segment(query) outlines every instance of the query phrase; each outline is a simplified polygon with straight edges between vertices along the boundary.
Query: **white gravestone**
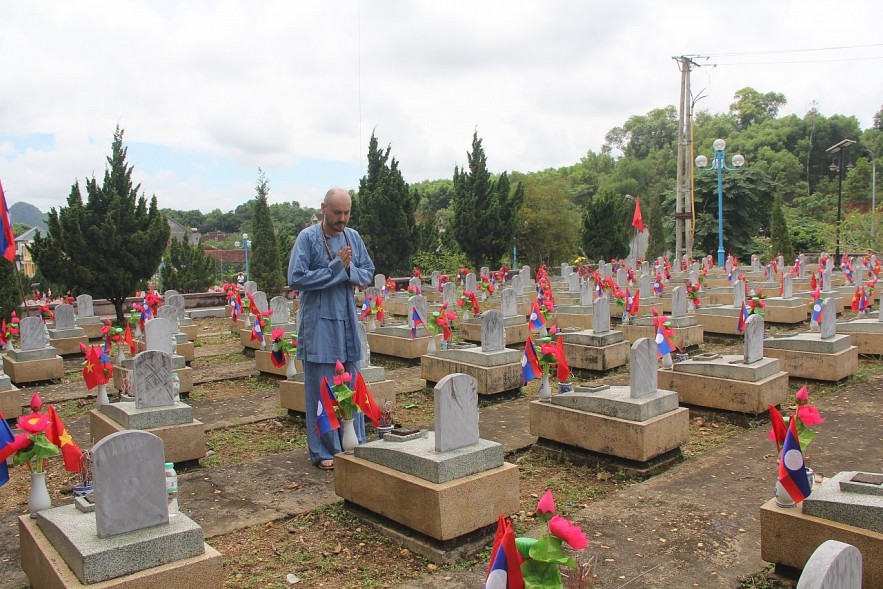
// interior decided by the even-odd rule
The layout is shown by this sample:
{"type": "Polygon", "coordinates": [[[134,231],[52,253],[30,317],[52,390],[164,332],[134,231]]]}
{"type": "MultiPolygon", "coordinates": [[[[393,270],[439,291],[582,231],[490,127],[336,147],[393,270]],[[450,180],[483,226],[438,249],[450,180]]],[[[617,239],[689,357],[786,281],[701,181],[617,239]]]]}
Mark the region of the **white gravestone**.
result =
{"type": "Polygon", "coordinates": [[[37,350],[47,347],[45,323],[41,317],[33,316],[29,316],[20,319],[19,325],[20,333],[20,351],[37,350]]]}
{"type": "Polygon", "coordinates": [[[90,317],[94,316],[93,298],[87,294],[77,296],[77,315],[79,318],[90,317]]]}
{"type": "Polygon", "coordinates": [[[785,273],[783,276],[783,298],[793,298],[793,276],[789,273],[785,273]]]}
{"type": "Polygon", "coordinates": [[[476,289],[476,277],[474,273],[471,272],[466,275],[464,283],[465,285],[464,287],[466,291],[470,291],[474,292],[476,289]]]}
{"type": "Polygon", "coordinates": [[[822,272],[822,292],[830,292],[832,287],[831,284],[831,271],[828,267],[822,272]]]}
{"type": "Polygon", "coordinates": [[[861,589],[862,585],[863,560],[861,552],[854,546],[835,540],[825,540],[813,553],[805,565],[799,579],[796,589],[861,589]]]}
{"type": "Polygon", "coordinates": [[[434,408],[435,452],[445,452],[477,444],[479,440],[479,422],[477,382],[473,377],[460,373],[445,375],[434,387],[434,408]]]}
{"type": "Polygon", "coordinates": [[[459,297],[455,283],[449,281],[445,283],[442,287],[443,297],[443,301],[448,304],[449,308],[453,309],[457,304],[459,297]]]}
{"type": "Polygon", "coordinates": [[[514,289],[507,287],[501,291],[501,307],[502,315],[504,318],[517,316],[517,299],[514,289]]]}
{"type": "Polygon", "coordinates": [[[382,290],[384,288],[386,281],[385,275],[381,274],[376,274],[374,277],[374,286],[377,288],[382,290]]]}
{"type": "MultiPolygon", "coordinates": [[[[263,313],[269,309],[266,293],[262,291],[256,291],[253,295],[253,297],[257,310],[263,313]]],[[[256,314],[254,309],[251,314],[256,314]]]]}
{"type": "Polygon", "coordinates": [[[833,338],[836,334],[836,316],[838,301],[833,296],[822,300],[822,314],[820,326],[820,335],[822,340],[833,338]]]}
{"type": "Polygon", "coordinates": [[[269,306],[271,312],[270,319],[271,325],[281,325],[289,323],[290,317],[290,310],[287,299],[282,296],[277,296],[270,299],[269,306]]]}
{"type": "Polygon", "coordinates": [[[602,334],[610,331],[610,310],[609,299],[606,295],[594,300],[593,305],[593,332],[597,334],[602,334]]]}
{"type": "Polygon", "coordinates": [[[253,294],[258,291],[258,287],[256,281],[246,281],[243,286],[245,292],[253,294]]]}
{"type": "Polygon", "coordinates": [[[591,281],[583,281],[580,285],[580,291],[579,289],[580,299],[580,306],[590,306],[593,302],[593,285],[591,281]]]}
{"type": "Polygon", "coordinates": [[[497,310],[488,310],[481,315],[481,348],[482,352],[496,352],[504,349],[505,336],[504,332],[503,317],[501,312],[497,310]]]}
{"type": "Polygon", "coordinates": [[[630,357],[631,368],[630,375],[630,398],[636,398],[656,392],[657,388],[658,356],[658,349],[655,341],[648,338],[638,338],[631,348],[630,357]]]}
{"type": "Polygon", "coordinates": [[[74,307],[69,304],[58,304],[54,311],[55,320],[54,321],[56,330],[71,329],[76,327],[75,322],[74,307]]]}
{"type": "Polygon", "coordinates": [[[744,283],[740,280],[736,280],[733,284],[733,307],[741,309],[742,304],[745,303],[745,287],[744,283]]]}
{"type": "Polygon", "coordinates": [[[170,321],[174,326],[174,332],[178,332],[180,328],[177,309],[175,307],[168,305],[162,305],[157,310],[156,318],[161,318],[170,321]]]}
{"type": "Polygon", "coordinates": [[[164,318],[157,317],[146,322],[144,330],[145,350],[152,350],[161,351],[171,355],[175,353],[175,344],[174,335],[177,331],[173,322],[164,318]]]}
{"type": "Polygon", "coordinates": [[[751,364],[759,361],[763,359],[764,348],[763,344],[764,330],[764,318],[759,315],[753,314],[748,317],[745,327],[743,360],[745,364],[751,364]]]}
{"type": "Polygon", "coordinates": [[[149,350],[138,354],[134,359],[132,376],[134,385],[135,404],[138,409],[154,407],[169,407],[174,405],[175,392],[173,385],[172,360],[171,355],[161,351],[149,350]]]}
{"type": "Polygon", "coordinates": [[[672,312],[671,314],[672,318],[678,318],[687,316],[687,310],[686,289],[682,286],[678,286],[673,289],[671,294],[672,300],[672,312]]]}
{"type": "Polygon", "coordinates": [[[165,304],[174,308],[176,312],[178,324],[184,319],[186,307],[186,302],[184,296],[173,291],[170,291],[173,293],[165,297],[165,304]]]}

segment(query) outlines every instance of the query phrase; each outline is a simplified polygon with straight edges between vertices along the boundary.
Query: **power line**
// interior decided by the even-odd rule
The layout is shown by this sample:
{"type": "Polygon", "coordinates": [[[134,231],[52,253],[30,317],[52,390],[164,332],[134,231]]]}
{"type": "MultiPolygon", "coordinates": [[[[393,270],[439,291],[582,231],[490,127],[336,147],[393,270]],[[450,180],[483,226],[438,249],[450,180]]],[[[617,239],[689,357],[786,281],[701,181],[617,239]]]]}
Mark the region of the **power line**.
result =
{"type": "Polygon", "coordinates": [[[788,64],[821,63],[843,62],[856,61],[863,61],[883,59],[883,56],[877,56],[873,57],[846,58],[832,59],[810,60],[778,61],[746,62],[716,63],[708,63],[707,65],[718,67],[727,66],[762,65],[779,65],[788,64]]]}
{"type": "Polygon", "coordinates": [[[702,55],[694,55],[698,57],[713,58],[739,56],[756,55],[766,55],[788,53],[815,52],[854,49],[861,49],[873,47],[882,47],[883,43],[876,44],[828,47],[818,48],[796,49],[771,50],[767,51],[756,51],[742,52],[726,53],[702,55]]]}

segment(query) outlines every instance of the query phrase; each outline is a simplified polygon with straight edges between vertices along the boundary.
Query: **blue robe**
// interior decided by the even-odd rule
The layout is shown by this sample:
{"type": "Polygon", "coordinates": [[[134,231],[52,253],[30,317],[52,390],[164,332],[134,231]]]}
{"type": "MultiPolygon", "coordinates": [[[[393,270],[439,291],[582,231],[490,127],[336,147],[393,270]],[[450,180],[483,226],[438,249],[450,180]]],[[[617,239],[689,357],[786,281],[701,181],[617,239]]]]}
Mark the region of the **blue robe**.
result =
{"type": "MultiPolygon", "coordinates": [[[[354,297],[354,286],[372,284],[375,267],[358,232],[347,227],[344,234],[327,238],[328,250],[323,239],[321,224],[315,224],[300,232],[292,249],[288,270],[288,283],[291,288],[299,291],[298,336],[297,358],[302,360],[304,368],[307,439],[310,459],[314,462],[332,459],[334,454],[341,451],[339,431],[320,436],[316,426],[316,418],[321,382],[323,375],[332,383],[336,361],[341,361],[354,379],[362,356],[354,297]],[[349,270],[345,269],[336,253],[348,244],[352,247],[352,257],[349,270]],[[329,248],[332,255],[329,261],[329,248]]],[[[356,414],[355,428],[360,444],[365,442],[364,414],[360,412],[356,414]]]]}

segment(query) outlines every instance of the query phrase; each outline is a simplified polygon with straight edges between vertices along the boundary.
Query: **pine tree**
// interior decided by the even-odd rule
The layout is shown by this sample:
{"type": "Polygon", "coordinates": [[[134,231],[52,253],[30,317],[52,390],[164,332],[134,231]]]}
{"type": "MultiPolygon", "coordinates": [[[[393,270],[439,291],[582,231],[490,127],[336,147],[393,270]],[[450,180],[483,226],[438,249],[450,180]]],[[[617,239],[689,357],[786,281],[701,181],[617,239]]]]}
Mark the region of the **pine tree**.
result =
{"type": "Polygon", "coordinates": [[[771,242],[770,245],[771,249],[770,256],[774,257],[779,255],[783,256],[785,260],[792,260],[795,256],[794,250],[788,230],[782,206],[782,198],[781,193],[777,192],[774,198],[771,214],[770,229],[771,242]]]}
{"type": "Polygon", "coordinates": [[[97,298],[107,298],[114,306],[118,322],[123,320],[123,302],[156,272],[170,235],[170,227],[158,209],[155,195],[148,203],[144,195],[138,196],[140,185],[132,186],[132,167],[126,164],[127,149],[123,146],[123,131],[117,126],[101,187],[94,177],[86,181],[87,202],[83,203],[79,182],[73,183],[66,207],[51,210],[48,217],[48,233],[46,237],[37,236],[31,248],[35,263],[48,280],[61,284],[74,293],[85,293],[97,298]]]}
{"type": "Polygon", "coordinates": [[[380,150],[376,136],[373,132],[369,142],[367,174],[360,180],[358,194],[353,200],[352,226],[359,231],[374,262],[377,272],[388,276],[398,273],[409,273],[411,253],[415,251],[414,244],[417,235],[415,217],[417,202],[416,191],[412,192],[402,176],[396,158],[390,158],[391,147],[380,150]]]}
{"type": "Polygon", "coordinates": [[[0,257],[0,318],[5,319],[9,323],[13,310],[20,318],[22,315],[22,298],[23,288],[20,281],[23,275],[16,270],[14,263],[0,257]]]}
{"type": "Polygon", "coordinates": [[[620,258],[626,256],[629,250],[629,234],[631,229],[629,211],[626,200],[617,194],[606,192],[595,197],[587,207],[583,225],[583,248],[586,256],[590,259],[603,259],[620,258]]]}
{"type": "Polygon", "coordinates": [[[268,204],[269,182],[263,171],[259,169],[258,181],[255,187],[257,194],[253,205],[252,234],[250,244],[252,250],[250,269],[250,278],[255,281],[262,290],[271,296],[280,293],[285,283],[279,256],[278,242],[275,233],[273,223],[268,204]]]}
{"type": "Polygon", "coordinates": [[[666,248],[662,214],[660,203],[660,197],[656,196],[652,196],[646,199],[649,203],[648,212],[648,222],[647,222],[649,233],[648,246],[645,258],[651,260],[659,257],[665,254],[666,248]]]}
{"type": "Polygon", "coordinates": [[[160,270],[160,276],[164,290],[173,289],[183,293],[204,292],[214,283],[215,259],[205,253],[201,247],[173,238],[170,243],[168,253],[160,270]]]}

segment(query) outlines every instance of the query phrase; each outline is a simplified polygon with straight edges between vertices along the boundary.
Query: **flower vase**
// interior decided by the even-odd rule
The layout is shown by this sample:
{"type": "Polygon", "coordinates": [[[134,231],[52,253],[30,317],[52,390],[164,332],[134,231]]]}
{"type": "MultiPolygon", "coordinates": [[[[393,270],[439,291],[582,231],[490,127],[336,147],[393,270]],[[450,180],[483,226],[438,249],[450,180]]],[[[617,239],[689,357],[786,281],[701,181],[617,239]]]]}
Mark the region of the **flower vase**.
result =
{"type": "Polygon", "coordinates": [[[109,400],[107,394],[106,388],[106,384],[98,384],[97,401],[97,406],[105,405],[109,405],[109,400]]]}
{"type": "Polygon", "coordinates": [[[470,320],[471,319],[471,315],[470,311],[464,311],[463,314],[463,322],[466,322],[470,320]]]}
{"type": "Polygon", "coordinates": [[[435,353],[437,350],[436,344],[435,339],[436,341],[436,335],[431,335],[429,340],[427,348],[427,353],[435,353]]]}
{"type": "Polygon", "coordinates": [[[373,315],[369,317],[368,328],[368,332],[372,332],[376,331],[376,321],[374,316],[373,315]]]}
{"type": "Polygon", "coordinates": [[[123,350],[121,346],[118,346],[118,348],[116,360],[117,364],[121,366],[123,362],[125,359],[125,355],[123,350]]]}
{"type": "Polygon", "coordinates": [[[140,322],[136,323],[135,332],[135,338],[141,338],[143,334],[140,326],[140,322]]]}
{"type": "Polygon", "coordinates": [[[628,325],[629,323],[629,313],[625,310],[622,315],[622,325],[628,325]]]}
{"type": "Polygon", "coordinates": [[[14,349],[13,344],[11,338],[6,342],[5,347],[5,348],[7,351],[11,351],[14,349]]]}
{"type": "Polygon", "coordinates": [[[695,305],[694,301],[688,299],[687,308],[688,312],[692,312],[695,311],[695,305]]]}
{"type": "Polygon", "coordinates": [[[37,512],[51,507],[51,499],[48,492],[45,477],[45,472],[31,472],[31,485],[28,502],[28,506],[31,518],[36,518],[37,512]]]}
{"type": "Polygon", "coordinates": [[[389,433],[395,428],[392,424],[387,426],[377,426],[376,428],[378,440],[381,440],[389,433]]]}
{"type": "Polygon", "coordinates": [[[286,378],[291,381],[297,373],[296,362],[295,357],[290,355],[286,367],[286,378]]]}
{"type": "Polygon", "coordinates": [[[549,381],[549,374],[543,374],[540,381],[539,393],[538,394],[539,401],[544,402],[551,402],[551,389],[549,381]]]}
{"type": "Polygon", "coordinates": [[[358,444],[358,439],[354,427],[354,419],[342,419],[343,427],[343,435],[341,443],[344,453],[349,454],[354,454],[354,449],[358,444]]]}
{"type": "Polygon", "coordinates": [[[673,362],[672,357],[670,353],[663,355],[661,359],[663,369],[671,369],[673,366],[673,362]]]}
{"type": "Polygon", "coordinates": [[[540,338],[547,337],[548,335],[548,330],[545,324],[544,324],[540,327],[539,332],[539,336],[540,338]]]}

